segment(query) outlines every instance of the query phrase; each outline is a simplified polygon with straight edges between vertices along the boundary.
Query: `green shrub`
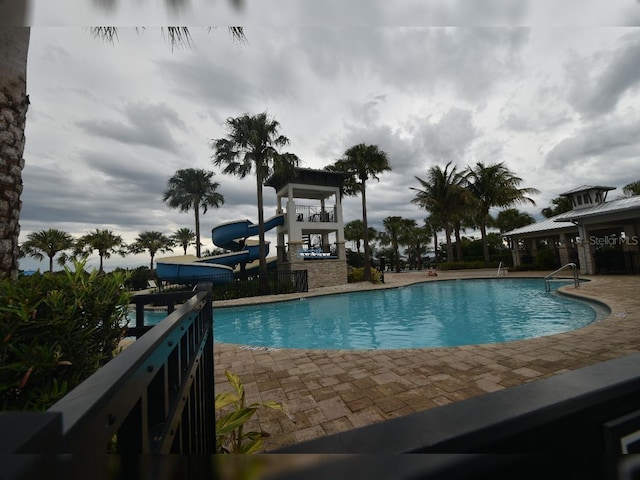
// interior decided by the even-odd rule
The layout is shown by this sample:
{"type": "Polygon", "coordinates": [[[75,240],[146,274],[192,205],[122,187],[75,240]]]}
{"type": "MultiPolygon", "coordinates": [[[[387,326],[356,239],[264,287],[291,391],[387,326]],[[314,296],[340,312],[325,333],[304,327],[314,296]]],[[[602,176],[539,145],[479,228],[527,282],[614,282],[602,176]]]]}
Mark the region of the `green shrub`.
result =
{"type": "MultiPolygon", "coordinates": [[[[351,283],[364,281],[364,268],[350,268],[348,274],[348,283],[351,283]]],[[[371,278],[371,283],[381,283],[382,276],[382,272],[374,268],[370,268],[371,278]]]]}
{"type": "Polygon", "coordinates": [[[84,272],[84,263],[75,263],[75,271],[65,268],[63,274],[36,274],[13,281],[0,281],[0,408],[4,410],[45,410],[116,355],[118,346],[126,331],[128,306],[131,296],[123,286],[127,278],[124,273],[101,274],[84,272]]]}

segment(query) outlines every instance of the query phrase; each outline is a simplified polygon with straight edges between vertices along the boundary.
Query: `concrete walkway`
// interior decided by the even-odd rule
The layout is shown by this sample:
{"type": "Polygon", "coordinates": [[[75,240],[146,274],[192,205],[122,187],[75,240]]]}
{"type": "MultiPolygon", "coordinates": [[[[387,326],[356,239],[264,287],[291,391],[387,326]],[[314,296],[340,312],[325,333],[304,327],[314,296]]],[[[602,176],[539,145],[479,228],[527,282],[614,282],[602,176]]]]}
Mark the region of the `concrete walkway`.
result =
{"type": "MultiPolygon", "coordinates": [[[[605,303],[612,311],[608,318],[574,331],[535,339],[494,344],[440,348],[365,351],[349,350],[249,349],[239,345],[215,343],[215,393],[231,390],[224,373],[228,369],[238,375],[245,387],[248,402],[274,400],[282,403],[295,422],[281,412],[266,409],[260,410],[245,430],[263,430],[272,434],[265,442],[264,453],[303,441],[355,428],[543,378],[640,351],[640,276],[584,276],[589,280],[578,287],[564,285],[560,291],[605,303]]],[[[463,278],[487,278],[496,276],[496,269],[439,273],[437,277],[429,277],[426,272],[385,273],[385,284],[376,285],[361,283],[313,290],[307,293],[214,302],[214,320],[216,307],[288,299],[375,288],[392,288],[419,282],[463,278]]],[[[508,277],[543,277],[547,272],[509,272],[508,277]]]]}

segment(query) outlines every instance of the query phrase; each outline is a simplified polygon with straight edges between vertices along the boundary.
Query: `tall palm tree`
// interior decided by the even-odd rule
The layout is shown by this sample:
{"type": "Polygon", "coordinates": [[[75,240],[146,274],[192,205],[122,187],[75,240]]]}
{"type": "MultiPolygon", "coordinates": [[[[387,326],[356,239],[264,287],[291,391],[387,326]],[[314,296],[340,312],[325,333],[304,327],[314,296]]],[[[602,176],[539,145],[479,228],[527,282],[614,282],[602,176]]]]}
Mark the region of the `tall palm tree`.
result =
{"type": "Polygon", "coordinates": [[[217,191],[219,184],[213,181],[214,172],[201,169],[188,168],[179,170],[168,180],[167,188],[163,194],[163,201],[167,203],[171,208],[176,208],[183,212],[194,211],[195,223],[196,249],[196,255],[199,259],[201,255],[200,230],[200,208],[205,215],[209,207],[213,207],[217,208],[224,203],[224,196],[217,191]]]}
{"type": "Polygon", "coordinates": [[[417,193],[412,201],[431,213],[430,218],[435,221],[444,228],[447,247],[447,261],[453,261],[453,249],[451,239],[451,235],[456,215],[459,211],[460,192],[463,187],[464,177],[457,171],[457,167],[448,162],[443,169],[437,165],[430,167],[426,181],[416,176],[415,178],[423,188],[408,187],[417,193]]]}
{"type": "Polygon", "coordinates": [[[529,187],[519,188],[523,180],[508,169],[506,165],[502,162],[486,166],[483,162],[478,162],[473,166],[466,167],[465,175],[467,183],[466,187],[475,198],[477,207],[477,219],[482,238],[485,263],[489,263],[490,259],[487,238],[487,227],[490,223],[490,209],[496,207],[506,208],[521,203],[528,202],[535,206],[535,201],[527,196],[539,193],[537,189],[529,187]]]}
{"type": "Polygon", "coordinates": [[[184,227],[177,230],[172,236],[174,243],[182,247],[185,255],[187,251],[188,246],[195,243],[194,241],[196,237],[195,232],[189,228],[184,227]]]}
{"type": "MultiPolygon", "coordinates": [[[[56,254],[72,249],[75,243],[73,237],[66,232],[54,228],[31,233],[27,236],[27,240],[20,246],[20,257],[29,256],[39,260],[43,260],[45,256],[49,258],[49,272],[53,272],[53,260],[56,254]]],[[[66,256],[60,256],[57,263],[62,266],[66,260],[66,256]]]]}
{"type": "MultiPolygon", "coordinates": [[[[0,135],[0,149],[3,153],[3,165],[0,169],[0,244],[0,279],[17,277],[18,269],[21,202],[21,195],[23,188],[22,175],[26,116],[29,103],[26,75],[30,33],[28,13],[30,1],[25,0],[0,0],[0,108],[1,130],[7,134],[0,135]]],[[[168,37],[172,45],[190,43],[189,31],[183,27],[167,27],[168,37]]],[[[111,27],[91,29],[94,36],[109,39],[117,35],[117,29],[111,27]]],[[[245,36],[242,27],[228,27],[234,40],[245,41],[245,36]]],[[[242,0],[229,0],[233,7],[242,7],[242,0]]],[[[186,0],[166,0],[169,6],[186,0]]]]}
{"type": "Polygon", "coordinates": [[[402,234],[402,230],[406,227],[405,219],[399,216],[390,216],[383,219],[383,227],[384,225],[386,235],[378,237],[383,245],[391,245],[395,262],[396,272],[400,272],[400,256],[399,252],[400,238],[402,234]]]}
{"type": "Polygon", "coordinates": [[[149,252],[151,260],[150,261],[150,270],[153,270],[154,260],[155,255],[159,252],[163,253],[171,251],[175,244],[173,239],[165,235],[158,231],[146,231],[140,233],[133,243],[129,245],[128,250],[132,253],[136,254],[144,252],[145,250],[149,252]]]}
{"type": "Polygon", "coordinates": [[[94,250],[98,252],[100,260],[99,269],[99,273],[104,273],[103,264],[103,260],[110,258],[112,254],[117,253],[124,257],[126,254],[126,245],[120,235],[116,235],[111,231],[107,229],[97,229],[86,234],[77,240],[74,251],[74,255],[90,255],[94,250]]]}
{"type": "Polygon", "coordinates": [[[242,179],[254,171],[256,176],[259,233],[259,270],[264,282],[261,286],[266,287],[266,275],[267,271],[264,214],[263,184],[273,174],[278,175],[284,178],[292,176],[299,163],[299,159],[294,153],[280,153],[278,149],[291,143],[288,138],[278,133],[280,125],[276,120],[268,117],[267,113],[263,112],[256,115],[245,114],[239,117],[227,119],[226,124],[229,134],[224,138],[211,140],[210,146],[214,151],[212,159],[215,166],[224,166],[223,173],[237,176],[242,179]]]}
{"type": "Polygon", "coordinates": [[[379,181],[378,175],[386,171],[391,171],[387,154],[376,145],[370,145],[362,143],[353,146],[345,151],[343,158],[338,160],[333,164],[325,167],[326,170],[342,172],[352,175],[344,183],[342,192],[346,195],[356,195],[361,194],[362,204],[362,211],[364,250],[364,281],[371,281],[370,262],[371,253],[370,251],[367,215],[366,184],[367,180],[372,179],[379,181]]]}

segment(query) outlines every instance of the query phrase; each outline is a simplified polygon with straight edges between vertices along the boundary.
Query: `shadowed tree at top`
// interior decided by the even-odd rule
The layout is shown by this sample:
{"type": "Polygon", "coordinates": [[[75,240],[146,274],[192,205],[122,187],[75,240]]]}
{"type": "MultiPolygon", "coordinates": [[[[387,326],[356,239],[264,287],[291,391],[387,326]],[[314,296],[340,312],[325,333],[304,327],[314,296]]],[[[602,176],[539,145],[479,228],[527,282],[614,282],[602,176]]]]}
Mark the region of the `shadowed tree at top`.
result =
{"type": "Polygon", "coordinates": [[[280,124],[274,119],[268,117],[267,113],[263,112],[256,115],[245,114],[239,117],[226,119],[226,125],[228,132],[227,137],[211,140],[210,146],[214,151],[212,158],[214,165],[223,167],[223,173],[243,178],[255,171],[256,179],[259,233],[259,257],[260,273],[263,280],[262,287],[266,289],[266,277],[267,271],[264,214],[263,184],[273,174],[286,178],[293,176],[300,160],[294,153],[280,153],[278,149],[290,143],[288,138],[278,133],[280,124]]]}

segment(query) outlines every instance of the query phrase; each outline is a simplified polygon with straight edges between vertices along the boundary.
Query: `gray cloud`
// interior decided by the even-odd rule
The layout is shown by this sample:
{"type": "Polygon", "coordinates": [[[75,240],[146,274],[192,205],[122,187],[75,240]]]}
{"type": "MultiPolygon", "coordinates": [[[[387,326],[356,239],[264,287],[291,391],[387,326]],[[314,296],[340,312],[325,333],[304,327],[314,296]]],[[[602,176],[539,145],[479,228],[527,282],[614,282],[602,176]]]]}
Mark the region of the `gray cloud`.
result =
{"type": "Polygon", "coordinates": [[[589,57],[576,60],[583,64],[578,65],[574,64],[567,67],[573,75],[573,86],[569,96],[570,102],[581,114],[587,117],[594,117],[613,111],[624,94],[633,90],[637,91],[640,86],[640,35],[636,32],[628,35],[614,51],[602,51],[589,57]],[[595,63],[597,69],[596,73],[591,73],[591,62],[595,63]]]}
{"type": "Polygon", "coordinates": [[[135,103],[127,103],[123,108],[122,114],[124,115],[126,122],[118,122],[111,120],[88,120],[76,122],[84,131],[90,135],[107,138],[121,143],[146,146],[175,153],[180,152],[180,145],[173,139],[172,128],[176,128],[180,130],[185,130],[186,126],[175,110],[171,109],[165,104],[159,104],[153,105],[137,102],[135,103]]]}

